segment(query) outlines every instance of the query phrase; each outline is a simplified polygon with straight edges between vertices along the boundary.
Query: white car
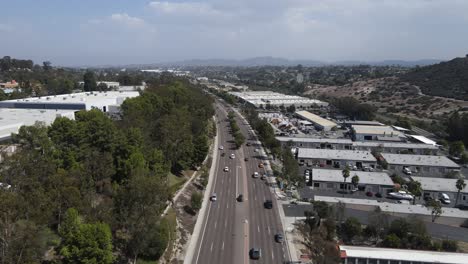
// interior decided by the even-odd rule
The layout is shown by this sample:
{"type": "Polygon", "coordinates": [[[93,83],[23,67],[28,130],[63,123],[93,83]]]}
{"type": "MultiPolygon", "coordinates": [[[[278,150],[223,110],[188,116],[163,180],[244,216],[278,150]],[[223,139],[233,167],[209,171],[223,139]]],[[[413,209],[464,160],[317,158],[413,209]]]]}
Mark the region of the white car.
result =
{"type": "Polygon", "coordinates": [[[439,193],[439,200],[444,204],[449,204],[451,203],[450,198],[446,193],[439,193]]]}
{"type": "Polygon", "coordinates": [[[221,145],[219,148],[219,150],[223,150],[225,148],[221,145]]]}
{"type": "Polygon", "coordinates": [[[235,154],[233,152],[230,156],[231,159],[234,159],[235,158],[235,154]]]}
{"type": "Polygon", "coordinates": [[[403,200],[413,200],[414,198],[414,196],[408,192],[406,191],[401,190],[397,192],[391,192],[388,194],[391,198],[403,200]]]}
{"type": "Polygon", "coordinates": [[[211,201],[217,201],[217,197],[216,193],[213,193],[210,198],[211,201]]]}
{"type": "Polygon", "coordinates": [[[253,151],[258,152],[259,152],[259,149],[257,148],[253,151]]]}
{"type": "Polygon", "coordinates": [[[405,173],[407,175],[411,175],[412,173],[412,172],[409,168],[405,167],[403,169],[403,173],[405,173]]]}
{"type": "Polygon", "coordinates": [[[259,173],[258,172],[254,172],[252,176],[254,177],[252,178],[258,178],[259,177],[259,173]]]}
{"type": "Polygon", "coordinates": [[[224,172],[229,172],[229,168],[227,167],[225,167],[224,170],[224,172]]]}

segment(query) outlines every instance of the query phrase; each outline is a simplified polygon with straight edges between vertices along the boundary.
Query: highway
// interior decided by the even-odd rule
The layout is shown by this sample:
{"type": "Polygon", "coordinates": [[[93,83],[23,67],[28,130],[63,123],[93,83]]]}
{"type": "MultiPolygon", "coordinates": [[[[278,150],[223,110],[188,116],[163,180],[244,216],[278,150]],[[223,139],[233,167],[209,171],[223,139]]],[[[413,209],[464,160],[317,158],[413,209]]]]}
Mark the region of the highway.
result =
{"type": "Polygon", "coordinates": [[[239,150],[235,149],[227,120],[227,109],[217,102],[216,107],[218,136],[219,146],[223,146],[224,150],[218,150],[218,161],[213,164],[216,168],[211,190],[206,191],[217,194],[217,201],[210,201],[205,216],[200,219],[202,223],[192,263],[208,264],[213,263],[230,263],[234,264],[245,263],[284,263],[287,259],[286,243],[277,243],[274,239],[275,234],[283,233],[276,200],[266,181],[252,177],[254,172],[265,173],[264,169],[259,167],[259,163],[264,162],[261,153],[254,150],[261,147],[248,126],[241,118],[237,117],[237,124],[251,146],[243,145],[239,150]],[[248,255],[251,247],[260,248],[262,254],[260,260],[251,260],[248,255]],[[267,199],[273,201],[273,209],[264,209],[264,203],[267,199]],[[239,194],[243,194],[244,202],[238,202],[236,199],[239,194]],[[224,167],[228,167],[230,172],[223,172],[224,167]],[[231,153],[235,153],[235,158],[230,158],[231,153]],[[243,160],[248,157],[248,161],[243,160]]]}

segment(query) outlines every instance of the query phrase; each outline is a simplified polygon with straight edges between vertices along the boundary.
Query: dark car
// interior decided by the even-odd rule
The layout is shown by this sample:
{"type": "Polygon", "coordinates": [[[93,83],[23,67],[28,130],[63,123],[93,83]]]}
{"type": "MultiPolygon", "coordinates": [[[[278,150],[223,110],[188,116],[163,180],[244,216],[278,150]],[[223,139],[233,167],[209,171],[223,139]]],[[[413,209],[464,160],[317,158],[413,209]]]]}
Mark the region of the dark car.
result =
{"type": "Polygon", "coordinates": [[[284,237],[283,235],[278,233],[278,234],[275,235],[275,241],[278,243],[282,243],[284,241],[284,237]]]}
{"type": "Polygon", "coordinates": [[[249,159],[248,158],[244,158],[244,161],[248,161],[249,159]]]}
{"type": "Polygon", "coordinates": [[[239,194],[237,198],[238,203],[239,202],[243,202],[243,194],[239,194]]]}
{"type": "Polygon", "coordinates": [[[372,192],[368,191],[367,193],[366,191],[366,196],[371,197],[374,195],[372,192]]]}
{"type": "Polygon", "coordinates": [[[248,142],[247,141],[246,146],[251,146],[251,144],[252,143],[248,142]]]}
{"type": "Polygon", "coordinates": [[[221,152],[221,157],[224,157],[225,155],[224,151],[222,154],[221,152]]]}
{"type": "Polygon", "coordinates": [[[251,248],[249,252],[249,255],[251,259],[253,259],[257,260],[261,258],[261,249],[255,248],[251,248]]]}
{"type": "Polygon", "coordinates": [[[381,193],[377,193],[376,192],[375,197],[380,198],[382,198],[382,194],[381,193]]]}
{"type": "Polygon", "coordinates": [[[264,203],[264,207],[267,209],[272,209],[273,205],[272,201],[270,200],[266,200],[264,203]]]}

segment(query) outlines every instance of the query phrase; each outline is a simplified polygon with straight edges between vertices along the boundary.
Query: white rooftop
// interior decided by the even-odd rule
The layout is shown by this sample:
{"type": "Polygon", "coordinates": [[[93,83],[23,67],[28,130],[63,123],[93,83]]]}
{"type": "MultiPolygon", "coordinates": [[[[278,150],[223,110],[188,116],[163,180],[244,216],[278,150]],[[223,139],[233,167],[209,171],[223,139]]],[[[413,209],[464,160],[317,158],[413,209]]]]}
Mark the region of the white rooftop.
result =
{"type": "Polygon", "coordinates": [[[322,138],[302,137],[276,137],[277,140],[281,142],[286,142],[290,141],[295,142],[316,143],[325,143],[344,144],[350,145],[353,143],[350,139],[346,139],[326,138],[322,138]]]}
{"type": "MultiPolygon", "coordinates": [[[[375,172],[355,171],[351,171],[350,176],[347,182],[351,182],[351,178],[356,175],[359,177],[359,184],[365,184],[382,185],[393,186],[394,184],[388,174],[383,172],[375,172]]],[[[342,170],[326,169],[312,169],[312,181],[336,182],[343,182],[342,170]]]]}
{"type": "Polygon", "coordinates": [[[268,104],[278,106],[283,104],[286,105],[290,104],[309,105],[315,104],[320,105],[328,105],[328,103],[323,102],[319,100],[311,99],[304,97],[293,95],[287,95],[279,93],[268,91],[246,91],[244,92],[231,92],[229,93],[246,101],[252,104],[257,105],[263,105],[268,104]]]}
{"type": "Polygon", "coordinates": [[[424,155],[402,154],[381,153],[382,157],[385,159],[388,164],[404,165],[411,166],[426,166],[443,167],[456,168],[460,168],[460,166],[445,156],[424,155]]]}
{"type": "Polygon", "coordinates": [[[437,251],[410,250],[406,249],[382,248],[370,247],[352,246],[340,245],[340,251],[345,251],[346,257],[370,259],[377,259],[394,260],[419,262],[450,264],[468,264],[468,254],[464,253],[441,252],[437,251]]]}
{"type": "Polygon", "coordinates": [[[425,144],[433,145],[437,145],[438,144],[434,141],[426,137],[419,135],[408,135],[408,136],[413,138],[425,144]]]}
{"type": "MultiPolygon", "coordinates": [[[[442,178],[424,177],[420,177],[412,176],[411,178],[416,181],[419,181],[423,190],[433,191],[450,192],[458,192],[458,190],[456,186],[457,179],[442,178]]],[[[460,192],[467,193],[468,193],[468,185],[460,192]]]]}
{"type": "Polygon", "coordinates": [[[353,125],[352,127],[355,133],[359,134],[382,135],[392,137],[398,137],[402,135],[399,131],[397,131],[391,127],[389,126],[382,126],[362,125],[353,125]]]}
{"type": "Polygon", "coordinates": [[[439,148],[438,147],[433,145],[422,144],[418,143],[412,143],[388,142],[368,141],[363,142],[359,141],[355,141],[357,142],[353,142],[353,146],[370,147],[384,147],[412,149],[431,149],[435,150],[439,148]]]}
{"type": "Polygon", "coordinates": [[[308,111],[297,111],[296,114],[307,120],[320,125],[320,126],[327,127],[333,127],[337,125],[336,123],[329,120],[321,117],[308,111]]]}
{"type": "Polygon", "coordinates": [[[298,151],[298,159],[315,159],[338,160],[344,160],[361,161],[365,161],[376,162],[375,158],[369,151],[347,150],[322,149],[321,149],[299,148],[298,151]]]}

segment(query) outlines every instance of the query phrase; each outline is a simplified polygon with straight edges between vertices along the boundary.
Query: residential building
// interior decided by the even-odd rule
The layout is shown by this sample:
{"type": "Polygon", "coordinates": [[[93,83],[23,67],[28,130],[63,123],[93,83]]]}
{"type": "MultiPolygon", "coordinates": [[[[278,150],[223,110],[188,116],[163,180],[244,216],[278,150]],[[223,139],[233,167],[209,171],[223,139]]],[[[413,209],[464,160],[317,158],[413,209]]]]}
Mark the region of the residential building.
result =
{"type": "Polygon", "coordinates": [[[13,80],[9,82],[0,83],[0,88],[5,89],[11,89],[18,88],[19,86],[19,84],[14,80],[13,80]]]}
{"type": "Polygon", "coordinates": [[[385,194],[389,191],[393,190],[394,186],[393,182],[387,173],[383,172],[352,171],[351,170],[350,176],[345,182],[342,174],[342,170],[330,169],[321,169],[313,168],[311,175],[311,183],[313,189],[326,190],[349,190],[358,189],[365,192],[368,192],[385,194]],[[359,177],[359,182],[357,186],[354,186],[351,182],[351,178],[356,175],[359,177]]]}
{"type": "MultiPolygon", "coordinates": [[[[423,198],[428,199],[426,198],[430,197],[434,199],[438,199],[440,193],[444,193],[448,195],[452,203],[455,203],[457,197],[458,191],[456,185],[457,179],[439,178],[427,177],[423,177],[411,176],[412,180],[420,182],[423,190],[423,198]]],[[[457,204],[459,205],[468,206],[468,186],[465,186],[465,188],[461,190],[459,195],[457,204]]]]}
{"type": "Polygon", "coordinates": [[[297,158],[300,164],[306,164],[310,166],[326,167],[341,168],[348,166],[352,168],[354,167],[359,168],[363,168],[367,167],[371,168],[375,168],[377,164],[377,160],[371,153],[367,151],[347,150],[323,149],[319,149],[297,148],[297,158]]]}
{"type": "Polygon", "coordinates": [[[323,118],[308,111],[298,111],[294,113],[296,114],[295,115],[302,119],[306,120],[312,123],[317,130],[329,131],[338,125],[334,122],[330,120],[323,118]]]}
{"type": "Polygon", "coordinates": [[[442,252],[436,251],[416,250],[385,248],[355,246],[339,245],[341,259],[343,264],[468,264],[468,254],[464,253],[442,252]]]}
{"type": "Polygon", "coordinates": [[[429,177],[434,176],[443,176],[453,171],[460,171],[460,166],[445,156],[425,155],[398,154],[386,153],[381,153],[381,156],[385,161],[388,165],[388,169],[397,172],[402,172],[406,167],[413,174],[429,177]]]}
{"type": "Polygon", "coordinates": [[[353,140],[358,141],[374,140],[387,141],[402,141],[403,138],[405,138],[404,134],[396,130],[389,126],[381,126],[359,125],[352,125],[352,132],[353,140]]]}

